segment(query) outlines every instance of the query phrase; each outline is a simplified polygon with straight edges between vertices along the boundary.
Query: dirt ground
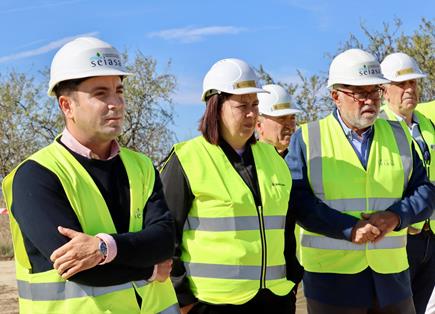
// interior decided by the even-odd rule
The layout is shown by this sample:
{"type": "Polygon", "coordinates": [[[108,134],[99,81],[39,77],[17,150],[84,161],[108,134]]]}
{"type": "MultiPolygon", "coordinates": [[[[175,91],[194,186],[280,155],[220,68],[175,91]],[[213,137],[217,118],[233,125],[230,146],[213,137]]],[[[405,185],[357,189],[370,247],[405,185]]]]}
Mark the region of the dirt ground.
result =
{"type": "Polygon", "coordinates": [[[15,272],[14,261],[0,261],[0,312],[4,314],[14,314],[18,313],[18,301],[16,283],[15,276],[15,272]]]}
{"type": "MultiPolygon", "coordinates": [[[[16,283],[15,276],[15,272],[14,261],[0,261],[0,312],[3,314],[18,314],[18,303],[16,283]]],[[[305,298],[300,288],[298,294],[297,307],[296,314],[305,314],[306,312],[305,298]]]]}

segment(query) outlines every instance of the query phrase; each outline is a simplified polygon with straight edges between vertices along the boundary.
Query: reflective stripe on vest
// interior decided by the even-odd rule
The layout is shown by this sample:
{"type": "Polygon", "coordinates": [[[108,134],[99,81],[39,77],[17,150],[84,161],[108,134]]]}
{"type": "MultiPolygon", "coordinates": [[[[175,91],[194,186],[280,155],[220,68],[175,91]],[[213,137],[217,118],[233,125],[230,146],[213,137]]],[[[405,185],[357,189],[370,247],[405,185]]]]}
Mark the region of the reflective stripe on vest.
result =
{"type": "MultiPolygon", "coordinates": [[[[30,283],[22,280],[18,280],[17,283],[19,297],[25,299],[36,301],[55,301],[85,297],[95,297],[114,292],[131,288],[133,287],[132,283],[128,283],[104,287],[93,287],[86,285],[78,284],[71,281],[62,282],[40,283],[30,283]]],[[[148,284],[146,281],[135,281],[135,283],[138,287],[142,287],[148,284]]]]}
{"type": "Polygon", "coordinates": [[[407,240],[407,235],[400,236],[388,237],[377,243],[355,244],[349,241],[336,239],[325,237],[317,236],[313,235],[303,234],[301,238],[301,245],[306,247],[329,250],[375,250],[380,249],[401,248],[406,246],[407,240]]]}
{"type": "MultiPolygon", "coordinates": [[[[373,126],[373,139],[371,145],[366,167],[364,168],[344,133],[339,122],[334,116],[330,115],[324,119],[302,126],[302,136],[307,148],[307,169],[308,179],[315,196],[333,209],[361,219],[361,213],[371,213],[385,210],[400,199],[411,175],[413,166],[411,146],[411,139],[404,131],[399,123],[377,120],[373,126]]],[[[350,241],[333,239],[301,229],[301,261],[307,271],[323,273],[355,274],[369,267],[379,273],[393,273],[403,271],[408,267],[406,255],[406,230],[388,233],[380,242],[361,245],[354,244],[350,241]]]]}
{"type": "MultiPolygon", "coordinates": [[[[195,217],[189,216],[184,226],[184,230],[213,231],[228,231],[257,230],[260,228],[258,216],[225,217],[218,217],[214,218],[206,217],[195,217]]],[[[284,229],[286,216],[264,216],[264,225],[265,229],[284,229]]]]}
{"type": "MultiPolygon", "coordinates": [[[[194,263],[184,263],[188,276],[194,276],[208,278],[228,279],[243,280],[258,280],[261,270],[261,266],[241,266],[216,264],[194,263]]],[[[280,279],[286,276],[286,265],[279,265],[277,266],[267,266],[266,271],[266,280],[273,280],[280,279]]]]}

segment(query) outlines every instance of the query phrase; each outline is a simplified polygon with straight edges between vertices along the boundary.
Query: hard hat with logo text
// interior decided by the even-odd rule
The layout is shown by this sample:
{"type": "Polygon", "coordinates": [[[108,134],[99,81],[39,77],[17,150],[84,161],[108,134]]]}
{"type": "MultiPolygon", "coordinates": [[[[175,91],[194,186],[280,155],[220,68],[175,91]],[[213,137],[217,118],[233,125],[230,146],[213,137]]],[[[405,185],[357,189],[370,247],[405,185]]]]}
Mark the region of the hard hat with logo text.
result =
{"type": "Polygon", "coordinates": [[[381,69],[383,74],[385,78],[394,82],[402,82],[404,81],[418,79],[426,77],[426,74],[421,71],[417,63],[413,58],[408,55],[404,53],[398,52],[400,53],[393,53],[389,55],[382,61],[381,65],[381,69]]]}
{"type": "Polygon", "coordinates": [[[383,77],[379,63],[373,55],[360,49],[350,49],[341,53],[334,58],[330,66],[328,82],[328,87],[330,88],[335,84],[341,84],[357,86],[361,86],[385,84],[390,82],[383,77]]]}
{"type": "Polygon", "coordinates": [[[278,117],[278,116],[293,115],[302,111],[295,109],[291,108],[291,99],[286,89],[279,85],[273,84],[263,85],[262,88],[270,93],[264,93],[258,94],[259,106],[259,113],[261,114],[278,117]]]}
{"type": "Polygon", "coordinates": [[[98,76],[113,76],[111,75],[121,76],[130,75],[123,66],[119,52],[109,44],[99,39],[91,37],[80,37],[69,42],[59,49],[52,60],[50,72],[50,78],[48,91],[48,95],[55,96],[53,89],[57,84],[63,81],[98,76]]]}
{"type": "Polygon", "coordinates": [[[234,58],[229,58],[227,59],[223,59],[215,63],[206,74],[203,81],[203,87],[202,100],[205,101],[211,96],[218,93],[223,92],[230,94],[234,94],[238,95],[254,93],[264,93],[265,91],[259,87],[257,76],[254,71],[245,61],[234,58]]]}

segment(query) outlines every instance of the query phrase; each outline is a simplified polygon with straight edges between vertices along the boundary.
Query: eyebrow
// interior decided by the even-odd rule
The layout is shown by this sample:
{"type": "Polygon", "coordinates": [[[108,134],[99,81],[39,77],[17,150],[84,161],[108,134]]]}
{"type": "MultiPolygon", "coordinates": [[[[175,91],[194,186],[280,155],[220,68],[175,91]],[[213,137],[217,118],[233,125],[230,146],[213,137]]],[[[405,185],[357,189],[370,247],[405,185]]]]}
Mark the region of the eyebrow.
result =
{"type": "MultiPolygon", "coordinates": [[[[108,91],[110,88],[103,86],[97,86],[92,89],[91,88],[91,93],[94,93],[100,91],[108,91]]],[[[116,87],[117,92],[119,90],[123,90],[124,88],[125,87],[121,84],[116,87]]]]}

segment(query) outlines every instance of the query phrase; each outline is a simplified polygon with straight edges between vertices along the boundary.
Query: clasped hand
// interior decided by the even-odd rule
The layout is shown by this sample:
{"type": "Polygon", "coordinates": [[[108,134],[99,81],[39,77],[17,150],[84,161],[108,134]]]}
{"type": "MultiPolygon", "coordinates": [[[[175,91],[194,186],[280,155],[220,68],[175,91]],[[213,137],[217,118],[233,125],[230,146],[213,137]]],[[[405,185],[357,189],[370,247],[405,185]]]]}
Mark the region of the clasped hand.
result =
{"type": "Polygon", "coordinates": [[[378,242],[384,238],[386,234],[394,230],[398,225],[400,221],[398,215],[392,212],[388,211],[383,211],[370,214],[362,213],[361,215],[362,219],[357,222],[352,231],[351,239],[353,243],[359,244],[363,244],[369,242],[378,242]]]}

